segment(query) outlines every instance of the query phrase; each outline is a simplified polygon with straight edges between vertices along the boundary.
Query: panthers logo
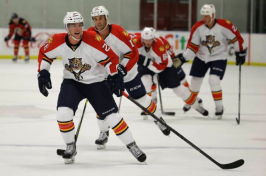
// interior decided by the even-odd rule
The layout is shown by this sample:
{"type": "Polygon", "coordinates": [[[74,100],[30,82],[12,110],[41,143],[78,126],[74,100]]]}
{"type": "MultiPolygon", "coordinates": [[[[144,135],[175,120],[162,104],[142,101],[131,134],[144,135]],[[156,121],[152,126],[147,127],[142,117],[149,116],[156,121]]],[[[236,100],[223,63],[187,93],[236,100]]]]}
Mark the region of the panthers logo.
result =
{"type": "Polygon", "coordinates": [[[215,36],[209,35],[207,36],[206,37],[206,41],[202,41],[202,45],[207,47],[211,55],[214,51],[213,48],[217,46],[220,46],[220,42],[219,41],[215,41],[215,36]]]}
{"type": "Polygon", "coordinates": [[[65,69],[73,74],[77,80],[81,80],[84,78],[80,75],[86,71],[91,69],[91,65],[87,64],[86,63],[82,65],[82,58],[71,58],[73,59],[69,59],[69,64],[65,64],[65,69]]]}

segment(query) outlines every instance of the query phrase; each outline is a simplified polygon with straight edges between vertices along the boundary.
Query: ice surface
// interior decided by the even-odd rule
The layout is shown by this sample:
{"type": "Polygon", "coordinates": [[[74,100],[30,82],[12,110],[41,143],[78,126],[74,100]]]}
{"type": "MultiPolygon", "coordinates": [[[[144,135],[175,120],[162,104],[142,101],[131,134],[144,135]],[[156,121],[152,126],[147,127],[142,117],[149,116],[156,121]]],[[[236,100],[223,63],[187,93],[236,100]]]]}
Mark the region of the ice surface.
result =
{"type": "MultiPolygon", "coordinates": [[[[193,109],[186,114],[182,113],[183,102],[170,90],[162,90],[164,110],[177,112],[175,116],[164,116],[165,121],[173,128],[220,163],[225,164],[241,159],[245,159],[245,163],[242,167],[232,170],[222,170],[181,139],[172,133],[169,138],[164,136],[159,130],[150,117],[145,122],[140,115],[141,110],[123,96],[122,100],[121,113],[128,124],[138,145],[147,155],[147,165],[138,162],[118,138],[111,131],[106,150],[97,150],[94,142],[99,133],[94,111],[89,104],[87,108],[77,144],[78,153],[76,157],[76,163],[71,165],[65,165],[63,159],[55,154],[57,148],[66,148],[60,134],[56,120],[56,104],[62,78],[63,67],[61,61],[55,61],[51,68],[52,82],[53,88],[47,98],[39,92],[37,78],[37,60],[31,60],[29,64],[21,60],[13,64],[11,60],[0,60],[0,157],[0,176],[56,176],[60,175],[71,176],[81,176],[85,175],[98,176],[172,176],[266,176],[266,170],[266,67],[242,66],[241,122],[238,126],[235,119],[238,113],[238,67],[229,64],[222,84],[225,112],[222,120],[217,120],[214,116],[215,108],[208,82],[208,75],[204,81],[199,96],[203,99],[204,107],[209,110],[211,117],[203,117],[193,109]]],[[[74,120],[77,127],[81,116],[85,101],[81,101],[74,120]]],[[[186,64],[183,67],[188,76],[191,64],[186,64]]],[[[191,77],[187,76],[189,82],[191,77]]]]}

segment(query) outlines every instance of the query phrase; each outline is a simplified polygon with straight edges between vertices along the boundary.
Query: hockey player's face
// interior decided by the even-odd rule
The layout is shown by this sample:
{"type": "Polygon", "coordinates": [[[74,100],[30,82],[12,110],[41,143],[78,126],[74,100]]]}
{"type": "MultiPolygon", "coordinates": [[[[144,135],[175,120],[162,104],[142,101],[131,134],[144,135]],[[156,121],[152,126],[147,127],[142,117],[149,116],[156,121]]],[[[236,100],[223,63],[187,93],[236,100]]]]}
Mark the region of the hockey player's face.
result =
{"type": "Polygon", "coordinates": [[[150,48],[152,45],[154,41],[153,39],[148,40],[142,39],[142,41],[145,46],[145,47],[150,48]]]}
{"type": "Polygon", "coordinates": [[[14,18],[12,21],[16,24],[20,23],[19,22],[19,18],[14,18]]]}
{"type": "Polygon", "coordinates": [[[205,25],[208,25],[210,23],[211,19],[212,18],[208,15],[202,15],[202,19],[205,25]]]}
{"type": "Polygon", "coordinates": [[[83,25],[83,23],[72,23],[71,25],[70,23],[68,29],[71,35],[73,36],[77,39],[81,39],[82,35],[83,25]]]}
{"type": "Polygon", "coordinates": [[[107,20],[104,15],[100,15],[102,16],[97,16],[93,17],[93,19],[95,26],[99,31],[104,29],[105,28],[107,24],[107,20]]]}

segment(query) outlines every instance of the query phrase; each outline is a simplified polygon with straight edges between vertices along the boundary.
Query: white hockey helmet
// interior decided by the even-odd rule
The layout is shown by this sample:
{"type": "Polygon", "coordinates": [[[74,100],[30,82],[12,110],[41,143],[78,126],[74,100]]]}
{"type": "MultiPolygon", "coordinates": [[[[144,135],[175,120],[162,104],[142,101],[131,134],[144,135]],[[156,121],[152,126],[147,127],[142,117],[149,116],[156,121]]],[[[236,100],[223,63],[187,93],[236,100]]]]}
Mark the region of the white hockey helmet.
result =
{"type": "Polygon", "coordinates": [[[212,4],[207,4],[203,5],[200,11],[200,14],[203,15],[209,15],[211,18],[212,20],[212,14],[214,14],[214,19],[215,17],[215,12],[216,14],[215,6],[212,4]]]}
{"type": "Polygon", "coordinates": [[[145,27],[141,33],[141,38],[145,40],[148,40],[155,39],[155,33],[156,33],[155,29],[154,29],[151,27],[145,27]]]}
{"type": "Polygon", "coordinates": [[[73,23],[83,23],[84,21],[83,17],[82,16],[79,12],[75,11],[73,12],[67,12],[66,16],[64,18],[63,22],[66,29],[67,31],[67,25],[73,23]]]}
{"type": "Polygon", "coordinates": [[[97,6],[93,8],[91,14],[92,19],[93,17],[98,16],[104,15],[106,18],[107,19],[109,15],[109,13],[107,9],[103,6],[97,6]]]}

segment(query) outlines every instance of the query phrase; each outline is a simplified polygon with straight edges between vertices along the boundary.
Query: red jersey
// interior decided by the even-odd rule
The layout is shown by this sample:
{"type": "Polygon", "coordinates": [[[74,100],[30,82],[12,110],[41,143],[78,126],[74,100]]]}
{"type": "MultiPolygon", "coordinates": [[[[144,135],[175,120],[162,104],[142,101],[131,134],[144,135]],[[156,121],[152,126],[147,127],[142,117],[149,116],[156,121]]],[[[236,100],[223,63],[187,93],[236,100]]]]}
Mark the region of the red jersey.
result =
{"type": "Polygon", "coordinates": [[[137,47],[139,51],[139,54],[151,59],[151,63],[147,68],[156,73],[160,73],[162,71],[167,67],[169,62],[168,59],[169,59],[165,49],[164,44],[159,38],[155,38],[155,40],[153,44],[149,50],[148,51],[142,43],[141,40],[141,35],[136,34],[134,40],[133,38],[134,43],[137,47]]]}
{"type": "MultiPolygon", "coordinates": [[[[137,63],[139,56],[138,50],[135,46],[132,40],[133,37],[124,29],[121,26],[113,24],[109,24],[109,28],[110,32],[104,39],[105,41],[111,48],[116,54],[119,58],[121,66],[122,65],[125,67],[128,73],[127,74],[124,78],[124,81],[127,82],[131,80],[137,75],[137,63]]],[[[90,27],[87,31],[93,31],[97,32],[94,27],[90,27]]]]}
{"type": "Polygon", "coordinates": [[[19,18],[19,20],[18,24],[16,24],[11,20],[10,19],[9,28],[9,32],[8,36],[10,39],[15,32],[15,35],[22,36],[20,37],[27,36],[29,39],[31,36],[31,27],[29,23],[24,19],[23,18],[19,18]]]}

